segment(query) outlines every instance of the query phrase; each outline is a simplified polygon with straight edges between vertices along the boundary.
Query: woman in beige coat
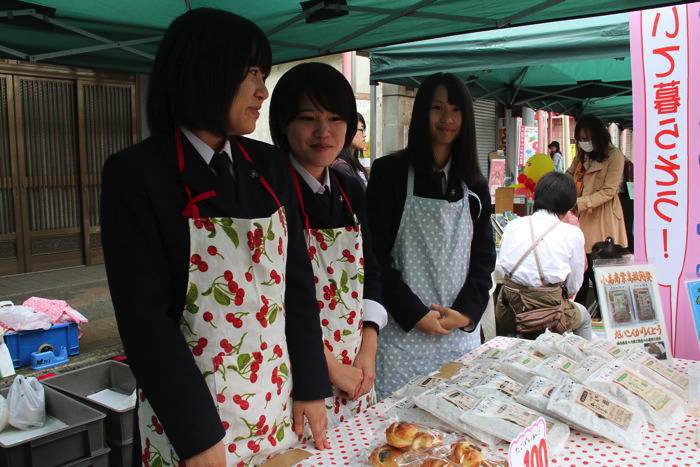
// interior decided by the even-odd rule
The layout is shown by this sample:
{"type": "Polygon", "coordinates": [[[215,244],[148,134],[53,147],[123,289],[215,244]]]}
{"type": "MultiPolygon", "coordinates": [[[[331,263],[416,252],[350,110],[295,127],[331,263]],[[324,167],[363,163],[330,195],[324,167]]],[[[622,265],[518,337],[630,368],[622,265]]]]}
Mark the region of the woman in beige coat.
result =
{"type": "Polygon", "coordinates": [[[622,208],[618,195],[624,167],[624,157],[621,151],[612,145],[610,135],[602,121],[595,116],[582,116],[577,122],[575,130],[575,138],[577,142],[577,156],[567,172],[575,180],[577,191],[577,208],[580,225],[585,237],[585,247],[589,266],[584,277],[584,282],[574,301],[585,305],[589,287],[589,279],[593,280],[592,265],[590,255],[592,246],[597,242],[602,241],[611,236],[618,245],[627,246],[627,239],[622,208]]]}

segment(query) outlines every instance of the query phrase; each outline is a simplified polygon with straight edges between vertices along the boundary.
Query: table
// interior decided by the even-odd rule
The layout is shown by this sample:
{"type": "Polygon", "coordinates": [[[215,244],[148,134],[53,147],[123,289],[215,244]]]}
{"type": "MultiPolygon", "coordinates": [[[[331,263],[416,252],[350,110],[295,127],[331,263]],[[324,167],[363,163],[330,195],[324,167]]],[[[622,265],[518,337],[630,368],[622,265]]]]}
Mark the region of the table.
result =
{"type": "MultiPolygon", "coordinates": [[[[627,466],[700,466],[700,448],[694,444],[695,435],[700,421],[697,413],[689,415],[667,432],[658,432],[650,427],[645,439],[646,452],[635,452],[627,450],[608,440],[572,429],[569,441],[555,459],[550,460],[552,466],[597,466],[604,465],[627,466]]],[[[366,459],[375,433],[384,421],[382,415],[398,401],[392,398],[387,398],[356,417],[343,423],[328,435],[334,449],[327,451],[315,451],[303,442],[301,448],[314,454],[298,465],[303,466],[351,466],[366,465],[366,459]]],[[[478,355],[493,349],[507,347],[512,339],[504,337],[497,337],[464,356],[458,361],[465,362],[473,359],[478,355]]],[[[676,369],[686,373],[689,360],[676,359],[673,364],[676,369]]],[[[508,445],[503,443],[497,450],[506,457],[508,445]]]]}

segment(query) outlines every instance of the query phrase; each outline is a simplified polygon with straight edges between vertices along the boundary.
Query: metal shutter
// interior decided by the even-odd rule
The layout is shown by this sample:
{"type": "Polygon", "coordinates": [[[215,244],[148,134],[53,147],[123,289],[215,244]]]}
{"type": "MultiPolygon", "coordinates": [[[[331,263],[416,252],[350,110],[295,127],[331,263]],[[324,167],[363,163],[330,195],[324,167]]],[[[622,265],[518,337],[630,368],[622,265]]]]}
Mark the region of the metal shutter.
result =
{"type": "Polygon", "coordinates": [[[495,100],[475,100],[474,105],[477,146],[479,161],[479,165],[484,176],[488,178],[488,154],[496,150],[497,146],[496,140],[497,130],[496,107],[495,100]]]}

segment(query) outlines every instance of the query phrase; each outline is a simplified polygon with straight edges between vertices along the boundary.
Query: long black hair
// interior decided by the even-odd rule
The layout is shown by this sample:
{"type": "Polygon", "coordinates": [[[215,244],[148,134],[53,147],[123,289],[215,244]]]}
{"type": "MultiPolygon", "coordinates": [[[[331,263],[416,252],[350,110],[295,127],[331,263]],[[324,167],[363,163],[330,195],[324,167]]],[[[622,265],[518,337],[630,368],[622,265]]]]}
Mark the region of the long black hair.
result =
{"type": "Polygon", "coordinates": [[[585,153],[577,144],[577,156],[582,162],[589,158],[594,161],[601,162],[605,161],[608,157],[608,150],[611,143],[611,136],[604,124],[600,119],[592,115],[583,115],[577,120],[574,134],[576,141],[580,141],[581,135],[581,131],[585,129],[589,130],[591,137],[591,141],[593,145],[593,152],[589,153],[585,153]]]}
{"type": "Polygon", "coordinates": [[[456,75],[449,73],[437,73],[430,76],[420,85],[414,102],[408,137],[408,144],[406,148],[416,171],[427,171],[432,170],[434,160],[430,124],[430,112],[436,88],[441,85],[446,88],[448,96],[448,102],[461,110],[462,120],[460,131],[452,144],[450,173],[470,186],[486,182],[479,167],[476,140],[475,120],[472,99],[466,86],[456,75]]]}
{"type": "Polygon", "coordinates": [[[176,18],[169,26],[160,44],[151,73],[147,104],[147,116],[151,134],[171,133],[177,126],[205,130],[224,137],[228,131],[228,113],[235,95],[249,68],[255,66],[260,67],[264,74],[268,76],[271,66],[271,49],[265,34],[250,20],[226,11],[209,8],[197,8],[189,11],[176,18]]]}
{"type": "MultiPolygon", "coordinates": [[[[360,161],[363,156],[363,151],[360,149],[355,149],[351,145],[345,147],[340,153],[338,157],[346,162],[357,172],[361,172],[368,176],[367,171],[360,161]]],[[[357,111],[357,117],[358,125],[361,123],[364,129],[366,129],[366,125],[364,117],[357,111]]]]}
{"type": "Polygon", "coordinates": [[[337,114],[346,122],[347,126],[344,147],[349,146],[355,134],[357,126],[357,115],[355,97],[351,86],[343,74],[331,66],[323,63],[312,62],[296,65],[284,74],[276,84],[270,101],[269,120],[270,131],[274,143],[285,151],[289,151],[290,147],[286,132],[288,125],[299,114],[299,105],[302,97],[306,96],[318,108],[337,114]]]}

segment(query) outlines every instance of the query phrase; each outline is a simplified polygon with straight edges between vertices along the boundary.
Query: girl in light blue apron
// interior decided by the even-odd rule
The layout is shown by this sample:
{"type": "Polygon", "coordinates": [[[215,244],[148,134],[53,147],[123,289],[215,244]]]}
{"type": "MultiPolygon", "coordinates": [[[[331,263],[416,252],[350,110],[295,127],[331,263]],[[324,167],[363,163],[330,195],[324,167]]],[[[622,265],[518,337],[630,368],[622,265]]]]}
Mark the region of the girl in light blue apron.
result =
{"type": "Polygon", "coordinates": [[[415,99],[406,148],[402,151],[379,159],[375,162],[367,192],[368,215],[377,257],[382,267],[384,303],[389,313],[389,322],[379,340],[377,356],[377,393],[380,398],[386,397],[414,377],[436,370],[444,363],[456,359],[480,345],[479,321],[487,304],[496,255],[490,220],[491,202],[487,183],[478,166],[474,113],[471,97],[464,83],[452,74],[438,73],[427,78],[420,87],[415,99]]]}

